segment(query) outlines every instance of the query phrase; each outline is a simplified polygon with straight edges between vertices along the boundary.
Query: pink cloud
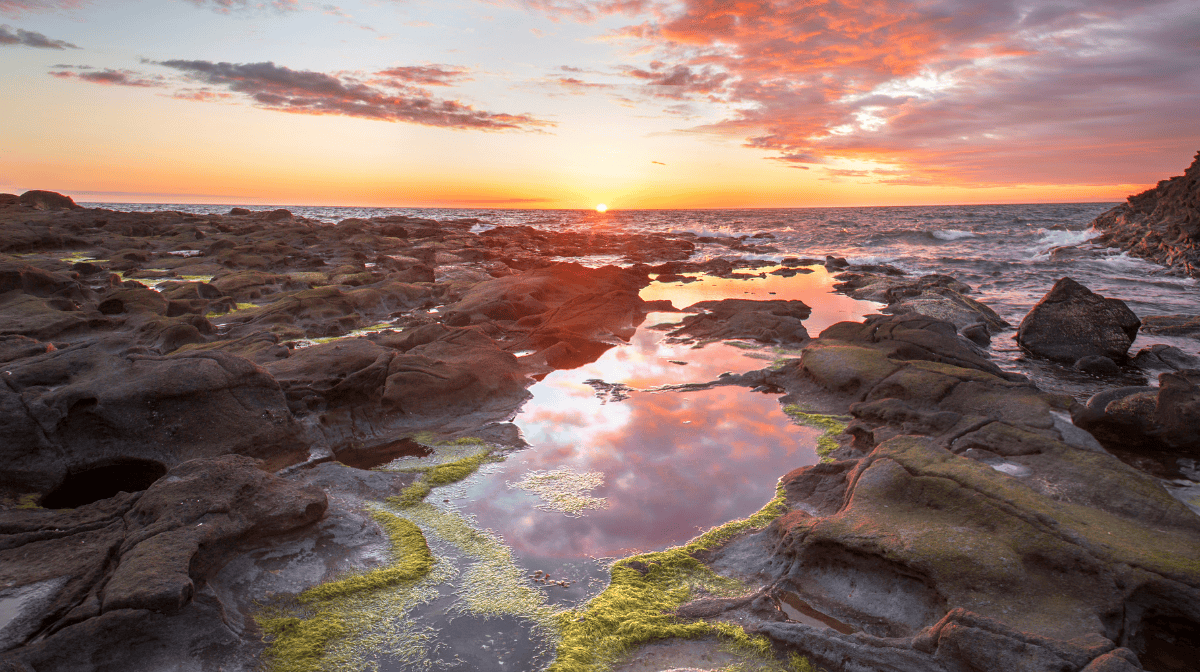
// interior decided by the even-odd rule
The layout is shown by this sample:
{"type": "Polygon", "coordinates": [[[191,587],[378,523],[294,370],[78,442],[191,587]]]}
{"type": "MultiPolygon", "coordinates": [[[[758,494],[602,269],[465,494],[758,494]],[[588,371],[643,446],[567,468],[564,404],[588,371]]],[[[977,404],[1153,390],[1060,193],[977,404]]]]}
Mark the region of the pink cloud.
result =
{"type": "MultiPolygon", "coordinates": [[[[1200,20],[1192,2],[1163,0],[1135,3],[1107,0],[1029,4],[988,0],[897,1],[887,0],[684,0],[679,6],[655,5],[652,17],[611,34],[632,44],[632,53],[650,53],[651,64],[622,71],[644,95],[712,103],[727,111],[723,120],[690,130],[732,135],[787,165],[819,164],[836,159],[864,159],[899,166],[902,170],[858,176],[888,183],[921,184],[935,179],[969,185],[1064,182],[1109,184],[1152,181],[1183,164],[1200,143],[1194,112],[1200,104],[1200,20]]],[[[596,2],[590,11],[597,12],[610,5],[596,2]]]]}

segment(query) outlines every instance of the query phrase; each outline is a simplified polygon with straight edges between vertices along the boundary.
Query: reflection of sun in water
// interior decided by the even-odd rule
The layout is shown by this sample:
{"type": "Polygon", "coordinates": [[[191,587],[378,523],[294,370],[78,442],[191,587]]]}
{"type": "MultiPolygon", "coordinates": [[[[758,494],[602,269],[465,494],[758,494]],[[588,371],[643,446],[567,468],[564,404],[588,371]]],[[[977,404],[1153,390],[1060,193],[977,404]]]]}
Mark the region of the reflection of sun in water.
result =
{"type": "Polygon", "coordinates": [[[602,203],[600,204],[599,204],[595,207],[596,211],[602,213],[606,212],[608,206],[602,203]]]}

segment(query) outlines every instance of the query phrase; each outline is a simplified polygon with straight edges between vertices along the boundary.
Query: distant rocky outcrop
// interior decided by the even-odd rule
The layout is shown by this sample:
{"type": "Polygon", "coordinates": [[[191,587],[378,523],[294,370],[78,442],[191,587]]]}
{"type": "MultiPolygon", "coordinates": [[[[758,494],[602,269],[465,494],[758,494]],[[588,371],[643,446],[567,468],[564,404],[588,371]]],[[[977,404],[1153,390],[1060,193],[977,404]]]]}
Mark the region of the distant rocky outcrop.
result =
{"type": "Polygon", "coordinates": [[[1017,331],[1017,342],[1024,349],[1035,355],[1073,365],[1086,357],[1104,357],[1116,363],[1124,361],[1141,324],[1139,318],[1119,299],[1101,297],[1069,277],[1064,277],[1035,305],[1022,321],[1017,331]]]}
{"type": "Polygon", "coordinates": [[[68,196],[53,191],[34,190],[23,193],[18,199],[18,203],[40,210],[65,210],[81,208],[68,196]]]}
{"type": "Polygon", "coordinates": [[[1168,267],[1178,274],[1200,277],[1200,152],[1183,175],[1159,182],[1156,187],[1129,197],[1125,203],[1102,214],[1093,221],[1092,226],[1102,233],[1097,242],[1128,251],[1131,255],[1147,259],[1168,267]]]}

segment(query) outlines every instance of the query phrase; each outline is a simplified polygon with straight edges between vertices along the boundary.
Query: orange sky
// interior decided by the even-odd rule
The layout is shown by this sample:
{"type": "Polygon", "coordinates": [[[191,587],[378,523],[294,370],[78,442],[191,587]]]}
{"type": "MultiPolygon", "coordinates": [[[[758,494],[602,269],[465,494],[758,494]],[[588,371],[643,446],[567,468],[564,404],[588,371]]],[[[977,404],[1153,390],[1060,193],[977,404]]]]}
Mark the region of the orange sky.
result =
{"type": "Polygon", "coordinates": [[[1200,25],[1193,2],[998,3],[981,0],[893,1],[559,0],[457,0],[445,3],[349,0],[333,5],[291,0],[0,0],[0,86],[19,93],[0,107],[0,191],[55,189],[85,202],[191,202],[438,207],[637,208],[786,207],[1117,200],[1182,171],[1200,145],[1194,112],[1200,102],[1200,25]]]}

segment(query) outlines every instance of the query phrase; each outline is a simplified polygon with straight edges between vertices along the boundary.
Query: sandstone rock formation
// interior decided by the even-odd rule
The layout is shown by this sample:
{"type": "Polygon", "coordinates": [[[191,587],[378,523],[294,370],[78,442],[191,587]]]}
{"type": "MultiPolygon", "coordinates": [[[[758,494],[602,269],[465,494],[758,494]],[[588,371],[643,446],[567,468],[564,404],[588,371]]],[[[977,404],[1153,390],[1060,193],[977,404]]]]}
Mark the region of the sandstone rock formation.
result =
{"type": "Polygon", "coordinates": [[[1129,348],[1136,336],[1141,323],[1137,316],[1119,299],[1101,297],[1070,278],[1064,277],[1032,308],[1018,327],[1017,342],[1021,347],[1035,355],[1070,364],[1090,356],[1106,357],[1115,362],[1125,362],[1129,348]]]}
{"type": "Polygon", "coordinates": [[[1128,198],[1126,203],[1103,213],[1091,225],[1102,233],[1097,242],[1128,251],[1131,255],[1147,259],[1168,267],[1179,274],[1200,277],[1200,152],[1183,175],[1160,181],[1156,187],[1128,198]]]}

